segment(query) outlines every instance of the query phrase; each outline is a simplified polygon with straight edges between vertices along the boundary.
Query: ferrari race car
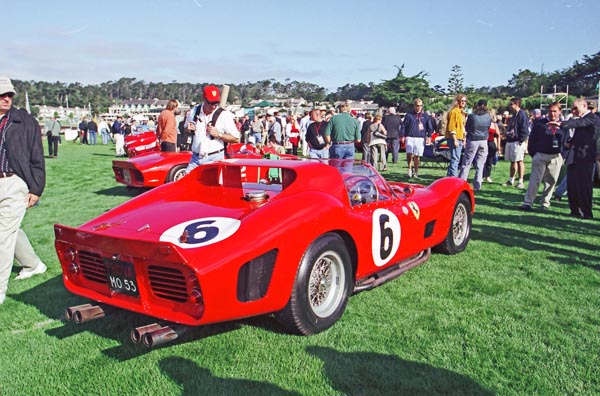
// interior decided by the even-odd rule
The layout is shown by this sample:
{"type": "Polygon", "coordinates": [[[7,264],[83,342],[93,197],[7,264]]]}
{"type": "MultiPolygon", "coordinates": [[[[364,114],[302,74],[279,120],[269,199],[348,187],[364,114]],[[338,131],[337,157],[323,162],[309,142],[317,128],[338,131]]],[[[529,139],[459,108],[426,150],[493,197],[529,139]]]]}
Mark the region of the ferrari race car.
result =
{"type": "Polygon", "coordinates": [[[127,157],[133,157],[144,153],[160,151],[160,146],[156,134],[156,130],[149,126],[145,125],[140,125],[135,127],[135,130],[129,135],[125,136],[124,143],[124,149],[127,157]]]}
{"type": "MultiPolygon", "coordinates": [[[[186,169],[192,155],[191,151],[170,152],[152,151],[127,159],[117,160],[113,160],[112,166],[116,181],[131,187],[147,188],[154,187],[170,182],[178,180],[186,175],[186,169]]],[[[238,143],[227,145],[227,154],[229,158],[250,158],[259,159],[268,154],[276,154],[273,150],[268,147],[263,147],[259,150],[250,144],[245,144],[238,143]]],[[[295,159],[298,157],[288,154],[278,155],[278,158],[295,159]]]]}
{"type": "Polygon", "coordinates": [[[132,329],[132,340],[151,346],[173,339],[187,326],[196,326],[274,313],[281,325],[291,332],[306,335],[318,333],[330,327],[341,317],[351,294],[374,288],[427,260],[433,247],[450,255],[463,251],[469,241],[474,204],[472,188],[459,178],[441,178],[427,187],[397,182],[388,182],[370,165],[350,160],[281,160],[227,159],[200,166],[180,181],[158,187],[119,206],[76,228],[55,224],[55,247],[62,267],[64,284],[69,291],[100,303],[67,308],[65,316],[79,323],[104,315],[107,309],[122,308],[173,323],[165,326],[157,323],[132,329]]]}

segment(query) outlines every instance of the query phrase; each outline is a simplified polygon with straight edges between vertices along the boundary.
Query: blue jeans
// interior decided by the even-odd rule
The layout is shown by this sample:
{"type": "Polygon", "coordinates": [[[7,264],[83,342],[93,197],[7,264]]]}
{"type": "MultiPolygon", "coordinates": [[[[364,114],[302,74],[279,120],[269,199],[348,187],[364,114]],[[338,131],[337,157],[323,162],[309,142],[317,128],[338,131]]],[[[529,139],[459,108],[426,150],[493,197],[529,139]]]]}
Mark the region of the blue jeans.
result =
{"type": "Polygon", "coordinates": [[[355,149],[353,143],[349,143],[339,144],[334,143],[330,148],[330,158],[335,159],[354,159],[355,149]]]}
{"type": "Polygon", "coordinates": [[[220,160],[224,159],[224,151],[206,156],[201,156],[197,153],[193,153],[189,163],[186,169],[186,174],[188,174],[199,165],[220,160]]]}
{"type": "Polygon", "coordinates": [[[316,149],[310,148],[308,154],[309,158],[313,158],[317,159],[322,158],[329,158],[329,151],[325,148],[320,150],[316,149]]]}
{"type": "Polygon", "coordinates": [[[104,145],[108,144],[109,136],[109,131],[106,129],[102,129],[101,132],[102,141],[104,145]]]}
{"type": "Polygon", "coordinates": [[[477,141],[467,140],[463,164],[460,168],[459,177],[466,181],[468,178],[471,167],[474,164],[476,171],[473,183],[474,190],[480,190],[483,178],[483,173],[485,161],[487,160],[488,148],[488,144],[487,140],[479,140],[477,141]]]}
{"type": "Polygon", "coordinates": [[[250,133],[249,142],[255,145],[258,144],[262,144],[262,133],[260,132],[257,133],[255,132],[250,133]]]}
{"type": "Polygon", "coordinates": [[[450,151],[451,156],[450,161],[449,168],[448,166],[447,176],[451,176],[458,177],[458,169],[460,161],[463,145],[463,140],[457,140],[457,145],[454,144],[454,139],[448,139],[448,144],[450,151]]]}
{"type": "Polygon", "coordinates": [[[97,131],[93,130],[89,130],[88,133],[88,144],[92,145],[96,145],[97,141],[97,131]]]}

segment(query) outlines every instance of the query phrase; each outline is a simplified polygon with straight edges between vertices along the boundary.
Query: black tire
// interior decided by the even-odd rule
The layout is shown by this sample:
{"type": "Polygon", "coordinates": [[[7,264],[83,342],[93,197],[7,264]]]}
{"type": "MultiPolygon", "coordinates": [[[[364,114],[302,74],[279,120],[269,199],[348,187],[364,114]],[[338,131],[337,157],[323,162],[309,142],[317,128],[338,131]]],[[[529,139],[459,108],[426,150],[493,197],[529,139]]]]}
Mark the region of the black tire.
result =
{"type": "Polygon", "coordinates": [[[173,167],[170,171],[167,178],[167,182],[177,181],[186,175],[186,171],[187,165],[178,165],[174,167],[173,167]]]}
{"type": "Polygon", "coordinates": [[[445,254],[452,255],[462,252],[466,247],[470,238],[471,224],[472,220],[471,207],[471,203],[467,195],[463,192],[459,197],[453,211],[451,223],[448,233],[444,241],[435,247],[434,250],[445,254]]]}
{"type": "Polygon", "coordinates": [[[324,331],[330,327],[342,316],[353,287],[352,281],[353,276],[350,256],[342,239],[338,234],[329,233],[320,237],[311,244],[304,254],[300,263],[289,302],[284,309],[276,314],[276,318],[284,328],[293,333],[303,335],[311,335],[324,331]]]}

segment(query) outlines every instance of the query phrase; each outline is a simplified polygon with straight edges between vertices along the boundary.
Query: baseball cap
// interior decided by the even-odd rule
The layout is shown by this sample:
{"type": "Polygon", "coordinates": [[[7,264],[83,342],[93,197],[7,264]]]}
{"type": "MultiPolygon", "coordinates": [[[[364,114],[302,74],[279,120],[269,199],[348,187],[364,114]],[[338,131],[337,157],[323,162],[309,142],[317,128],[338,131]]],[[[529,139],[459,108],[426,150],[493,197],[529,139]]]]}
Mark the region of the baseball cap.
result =
{"type": "Polygon", "coordinates": [[[487,106],[487,100],[483,99],[481,99],[477,102],[477,106],[487,106]]]}
{"type": "Polygon", "coordinates": [[[6,77],[2,76],[1,78],[0,76],[0,94],[11,93],[16,94],[16,91],[10,79],[6,77]]]}
{"type": "Polygon", "coordinates": [[[541,115],[541,110],[539,109],[534,109],[533,112],[534,115],[541,115]]]}
{"type": "Polygon", "coordinates": [[[208,102],[212,103],[219,102],[220,100],[220,92],[218,88],[213,85],[209,85],[203,88],[203,98],[208,102]]]}
{"type": "Polygon", "coordinates": [[[350,113],[355,116],[358,114],[356,110],[351,110],[351,112],[350,113]]]}

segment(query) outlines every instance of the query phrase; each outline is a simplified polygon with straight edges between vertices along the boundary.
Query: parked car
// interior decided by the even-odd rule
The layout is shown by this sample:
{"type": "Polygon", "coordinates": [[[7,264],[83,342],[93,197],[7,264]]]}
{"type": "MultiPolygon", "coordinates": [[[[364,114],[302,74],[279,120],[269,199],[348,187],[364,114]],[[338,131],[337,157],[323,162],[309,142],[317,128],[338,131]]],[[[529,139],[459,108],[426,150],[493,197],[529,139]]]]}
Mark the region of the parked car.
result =
{"type": "Polygon", "coordinates": [[[138,125],[133,129],[131,133],[124,137],[124,149],[127,157],[133,157],[144,153],[151,152],[160,151],[160,145],[157,139],[155,127],[146,125],[138,125]]]}
{"type": "Polygon", "coordinates": [[[66,316],[78,322],[103,315],[106,307],[118,307],[173,323],[166,326],[157,323],[133,329],[132,339],[150,346],[174,338],[181,328],[175,325],[196,326],[273,313],[283,327],[293,333],[308,335],[324,331],[340,319],[352,294],[377,287],[428,260],[432,247],[450,255],[464,250],[469,241],[474,204],[473,190],[460,178],[442,178],[429,186],[387,181],[371,166],[350,160],[272,160],[235,158],[202,165],[181,180],[158,187],[123,204],[78,227],[55,224],[55,246],[62,268],[64,284],[69,291],[104,305],[86,305],[68,308],[66,316]]]}
{"type": "MultiPolygon", "coordinates": [[[[186,174],[186,169],[192,155],[192,151],[169,152],[151,151],[127,159],[113,160],[112,166],[116,181],[131,187],[137,187],[146,188],[155,187],[170,182],[178,180],[186,174]]],[[[273,150],[267,147],[263,147],[259,149],[250,144],[237,143],[227,145],[227,154],[229,158],[250,158],[259,159],[268,154],[276,154],[273,150]]],[[[298,157],[291,155],[284,154],[276,157],[279,158],[294,159],[298,157]]]]}

